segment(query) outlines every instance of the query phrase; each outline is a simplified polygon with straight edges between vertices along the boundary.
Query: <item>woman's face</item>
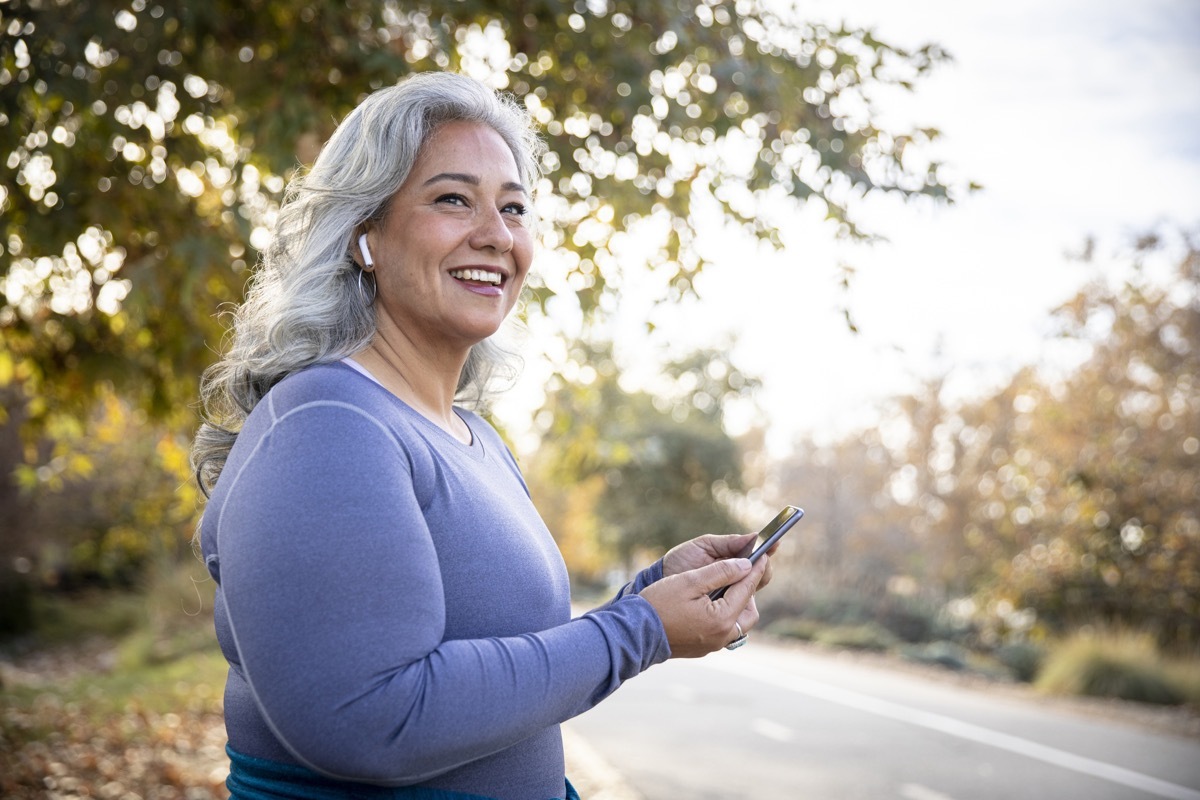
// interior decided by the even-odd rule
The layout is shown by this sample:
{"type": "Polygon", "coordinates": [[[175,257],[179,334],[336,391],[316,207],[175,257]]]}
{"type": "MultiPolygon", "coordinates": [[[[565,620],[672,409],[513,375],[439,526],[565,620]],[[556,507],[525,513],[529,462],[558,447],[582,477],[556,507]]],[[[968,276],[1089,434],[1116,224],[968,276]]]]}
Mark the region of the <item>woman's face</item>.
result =
{"type": "Polygon", "coordinates": [[[391,330],[421,346],[465,348],[495,333],[517,300],[532,258],[533,242],[529,224],[529,187],[523,186],[513,154],[495,129],[480,123],[457,121],[443,124],[426,143],[406,181],[393,197],[381,223],[368,231],[369,246],[374,259],[378,291],[375,310],[380,333],[387,336],[391,330]]]}

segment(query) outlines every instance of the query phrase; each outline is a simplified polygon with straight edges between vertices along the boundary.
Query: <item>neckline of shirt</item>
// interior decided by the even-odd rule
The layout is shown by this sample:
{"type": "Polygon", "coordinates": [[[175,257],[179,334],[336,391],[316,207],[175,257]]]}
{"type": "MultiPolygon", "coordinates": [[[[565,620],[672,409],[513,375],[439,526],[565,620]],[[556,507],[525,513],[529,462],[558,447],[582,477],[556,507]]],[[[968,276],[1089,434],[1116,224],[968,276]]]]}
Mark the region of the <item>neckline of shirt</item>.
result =
{"type": "Polygon", "coordinates": [[[483,453],[482,440],[464,413],[457,407],[452,407],[452,411],[464,423],[471,434],[471,443],[465,443],[426,417],[401,398],[397,396],[389,390],[366,368],[351,357],[347,356],[341,359],[341,363],[368,379],[382,390],[391,398],[418,419],[424,425],[465,451],[483,453]]]}

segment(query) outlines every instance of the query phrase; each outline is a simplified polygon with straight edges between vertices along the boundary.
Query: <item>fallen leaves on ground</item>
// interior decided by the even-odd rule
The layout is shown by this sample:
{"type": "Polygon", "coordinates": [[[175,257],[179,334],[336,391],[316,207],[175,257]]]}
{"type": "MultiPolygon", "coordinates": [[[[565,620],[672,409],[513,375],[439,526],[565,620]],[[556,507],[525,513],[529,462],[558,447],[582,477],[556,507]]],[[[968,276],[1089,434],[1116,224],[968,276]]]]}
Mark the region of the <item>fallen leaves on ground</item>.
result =
{"type": "Polygon", "coordinates": [[[101,797],[110,800],[204,800],[228,798],[224,783],[229,765],[223,748],[226,740],[219,691],[203,683],[178,683],[172,688],[183,699],[173,711],[163,713],[149,709],[134,693],[121,711],[96,712],[105,706],[102,686],[87,686],[92,677],[111,668],[111,658],[94,646],[37,654],[3,663],[0,675],[4,687],[0,700],[0,796],[8,799],[101,797]]]}

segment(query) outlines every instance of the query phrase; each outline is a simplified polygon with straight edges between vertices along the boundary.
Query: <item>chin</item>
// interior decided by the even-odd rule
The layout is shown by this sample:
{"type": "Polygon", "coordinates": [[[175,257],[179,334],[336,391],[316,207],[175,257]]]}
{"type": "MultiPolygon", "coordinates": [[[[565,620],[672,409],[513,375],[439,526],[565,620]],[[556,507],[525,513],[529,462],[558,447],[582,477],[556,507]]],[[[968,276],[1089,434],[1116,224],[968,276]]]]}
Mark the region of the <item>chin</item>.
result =
{"type": "Polygon", "coordinates": [[[479,343],[495,335],[500,329],[502,325],[496,324],[486,325],[472,326],[468,329],[463,331],[461,338],[466,341],[469,347],[479,343]]]}

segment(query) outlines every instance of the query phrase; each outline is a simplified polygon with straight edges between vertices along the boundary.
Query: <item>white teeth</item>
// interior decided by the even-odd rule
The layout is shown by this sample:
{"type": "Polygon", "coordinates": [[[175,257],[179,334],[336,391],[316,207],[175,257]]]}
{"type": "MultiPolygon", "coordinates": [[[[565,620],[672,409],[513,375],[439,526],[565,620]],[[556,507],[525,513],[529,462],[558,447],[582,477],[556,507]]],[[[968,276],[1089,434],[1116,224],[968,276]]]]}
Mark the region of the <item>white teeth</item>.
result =
{"type": "Polygon", "coordinates": [[[498,285],[502,282],[502,277],[500,273],[485,270],[471,269],[452,270],[451,276],[462,280],[470,280],[480,282],[492,283],[498,285]]]}

